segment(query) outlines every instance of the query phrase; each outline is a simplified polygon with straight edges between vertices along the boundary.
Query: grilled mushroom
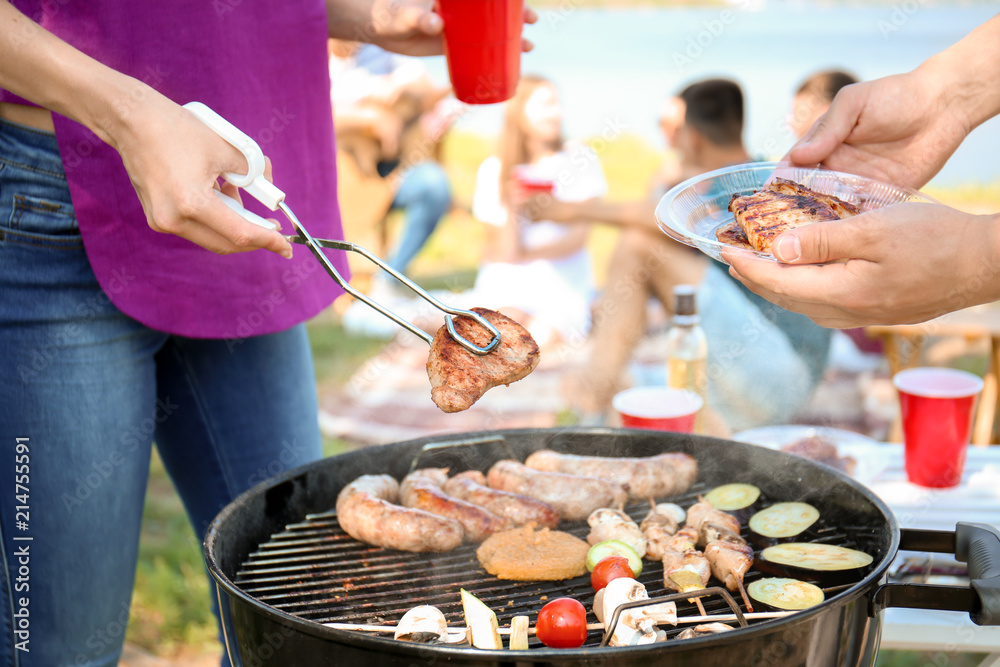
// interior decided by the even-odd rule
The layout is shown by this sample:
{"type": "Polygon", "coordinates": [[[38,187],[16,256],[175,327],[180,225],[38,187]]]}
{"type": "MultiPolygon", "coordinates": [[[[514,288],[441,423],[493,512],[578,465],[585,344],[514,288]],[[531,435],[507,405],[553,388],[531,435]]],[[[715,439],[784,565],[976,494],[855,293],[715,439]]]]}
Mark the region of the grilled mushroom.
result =
{"type": "Polygon", "coordinates": [[[398,640],[422,643],[430,643],[444,641],[448,634],[447,622],[443,614],[438,608],[428,605],[422,605],[413,608],[406,612],[399,622],[393,637],[398,640]]]}
{"type": "MultiPolygon", "coordinates": [[[[672,601],[643,607],[625,609],[620,614],[609,644],[613,646],[627,646],[653,643],[665,640],[665,633],[658,631],[657,623],[676,624],[676,605],[672,601]]],[[[610,581],[604,590],[599,602],[601,611],[598,615],[606,625],[612,621],[616,608],[625,603],[648,599],[648,595],[643,584],[633,579],[623,577],[610,581]]],[[[595,596],[595,607],[598,602],[595,596]]]]}

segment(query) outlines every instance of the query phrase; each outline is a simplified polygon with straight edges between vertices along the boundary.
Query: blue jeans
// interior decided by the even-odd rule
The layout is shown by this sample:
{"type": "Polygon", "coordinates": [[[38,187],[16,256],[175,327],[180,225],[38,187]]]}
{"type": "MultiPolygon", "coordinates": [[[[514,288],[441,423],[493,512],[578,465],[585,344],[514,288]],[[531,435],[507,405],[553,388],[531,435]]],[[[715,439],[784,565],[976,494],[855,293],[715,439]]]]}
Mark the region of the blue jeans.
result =
{"type": "Polygon", "coordinates": [[[425,161],[413,167],[404,176],[392,203],[392,209],[405,209],[405,217],[403,234],[387,263],[394,269],[403,273],[425,244],[450,206],[451,196],[449,181],[441,165],[432,161],[425,161]]]}
{"type": "MultiPolygon", "coordinates": [[[[312,359],[304,325],[237,343],[183,338],[152,330],[120,312],[97,283],[84,252],[54,135],[0,121],[0,450],[0,665],[30,667],[77,665],[114,667],[118,663],[132,592],[151,449],[154,439],[200,542],[212,518],[237,495],[270,475],[319,458],[321,450],[312,359]]],[[[134,277],[121,273],[107,287],[108,292],[129,288],[134,277]]]]}

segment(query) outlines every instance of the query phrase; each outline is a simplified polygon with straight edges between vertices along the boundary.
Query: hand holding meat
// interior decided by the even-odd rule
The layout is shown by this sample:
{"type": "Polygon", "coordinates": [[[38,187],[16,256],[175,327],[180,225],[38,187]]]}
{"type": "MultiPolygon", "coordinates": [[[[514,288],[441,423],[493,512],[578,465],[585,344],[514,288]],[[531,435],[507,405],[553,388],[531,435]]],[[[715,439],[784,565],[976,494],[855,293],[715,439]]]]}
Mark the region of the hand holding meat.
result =
{"type": "MultiPolygon", "coordinates": [[[[527,376],[537,366],[539,359],[539,348],[527,330],[515,321],[497,312],[483,308],[472,308],[497,328],[501,335],[501,342],[495,349],[484,355],[477,355],[467,350],[455,341],[444,326],[438,330],[433,340],[427,364],[427,370],[432,388],[432,400],[444,412],[458,412],[469,408],[484,395],[486,391],[501,384],[508,385],[527,376]]],[[[492,339],[491,333],[475,321],[465,317],[455,317],[454,326],[458,334],[480,347],[486,346],[492,339]]]]}
{"type": "Polygon", "coordinates": [[[773,248],[776,256],[787,264],[764,261],[736,252],[723,254],[732,267],[730,272],[752,291],[786,309],[804,314],[820,325],[839,328],[876,324],[905,324],[925,321],[956,309],[1000,299],[1000,281],[988,278],[998,261],[995,248],[1000,247],[1000,216],[975,216],[940,205],[921,203],[903,203],[863,213],[850,219],[800,227],[779,237],[773,248]]]}

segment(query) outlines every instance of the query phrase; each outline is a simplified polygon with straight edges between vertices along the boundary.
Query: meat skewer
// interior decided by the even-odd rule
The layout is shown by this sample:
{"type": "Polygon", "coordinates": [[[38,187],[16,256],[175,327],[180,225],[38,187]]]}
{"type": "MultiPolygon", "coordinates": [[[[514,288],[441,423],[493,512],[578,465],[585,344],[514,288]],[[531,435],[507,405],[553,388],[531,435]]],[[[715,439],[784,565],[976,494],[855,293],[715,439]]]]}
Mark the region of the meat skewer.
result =
{"type": "MultiPolygon", "coordinates": [[[[647,554],[662,561],[664,574],[664,584],[667,588],[681,592],[688,592],[705,588],[711,575],[709,563],[701,552],[696,550],[691,530],[687,529],[678,537],[679,523],[669,504],[657,505],[650,499],[651,510],[643,520],[641,527],[647,539],[647,554]]],[[[700,598],[696,597],[688,600],[696,604],[701,614],[706,615],[700,598]]]]}
{"type": "Polygon", "coordinates": [[[486,477],[479,470],[469,470],[450,477],[441,488],[449,495],[473,503],[509,520],[517,526],[533,523],[540,527],[555,528],[559,521],[559,515],[551,505],[526,496],[490,488],[486,485],[486,477]]]}
{"type": "Polygon", "coordinates": [[[625,543],[634,548],[640,558],[647,556],[647,540],[639,526],[624,511],[607,508],[600,508],[591,513],[587,520],[591,529],[586,539],[591,546],[607,540],[618,540],[625,543]]]}
{"type": "Polygon", "coordinates": [[[748,610],[752,613],[753,607],[743,585],[743,577],[753,563],[753,550],[739,534],[740,528],[739,521],[729,513],[719,510],[703,499],[699,498],[699,502],[688,509],[686,530],[690,529],[695,538],[696,544],[704,547],[704,554],[708,561],[713,575],[725,584],[729,591],[739,591],[748,610]]]}

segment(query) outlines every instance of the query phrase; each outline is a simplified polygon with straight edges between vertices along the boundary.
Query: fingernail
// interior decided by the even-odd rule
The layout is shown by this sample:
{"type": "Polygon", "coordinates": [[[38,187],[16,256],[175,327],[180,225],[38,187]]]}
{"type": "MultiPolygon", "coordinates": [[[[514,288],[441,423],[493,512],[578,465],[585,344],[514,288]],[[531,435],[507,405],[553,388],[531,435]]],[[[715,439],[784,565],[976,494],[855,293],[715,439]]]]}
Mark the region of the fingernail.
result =
{"type": "Polygon", "coordinates": [[[292,249],[288,248],[281,253],[284,258],[289,260],[292,259],[293,253],[292,249]]]}
{"type": "Polygon", "coordinates": [[[795,262],[801,257],[802,253],[801,242],[796,236],[782,236],[777,241],[774,247],[774,254],[776,258],[783,262],[788,263],[795,262]]]}

